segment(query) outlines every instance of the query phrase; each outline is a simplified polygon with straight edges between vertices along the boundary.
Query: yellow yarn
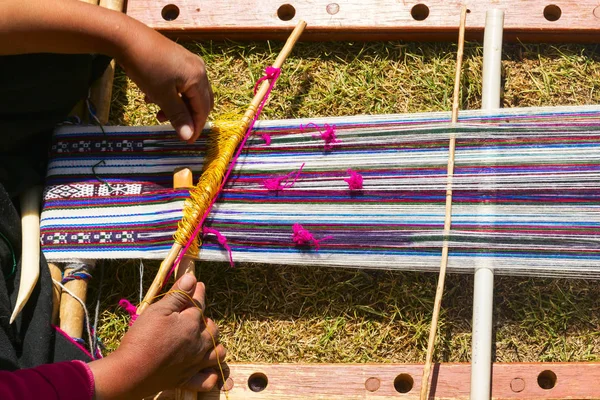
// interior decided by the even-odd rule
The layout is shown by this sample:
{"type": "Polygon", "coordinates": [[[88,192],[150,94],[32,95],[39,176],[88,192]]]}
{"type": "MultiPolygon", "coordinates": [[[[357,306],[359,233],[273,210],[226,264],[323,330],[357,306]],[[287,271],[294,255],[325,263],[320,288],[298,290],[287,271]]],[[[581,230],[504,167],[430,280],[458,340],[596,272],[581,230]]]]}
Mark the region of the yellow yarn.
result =
{"type": "MultiPolygon", "coordinates": [[[[213,199],[217,194],[231,160],[238,146],[243,139],[250,121],[245,116],[241,119],[224,121],[217,121],[213,123],[210,131],[207,135],[207,150],[202,174],[196,186],[191,189],[189,198],[185,200],[183,212],[183,216],[178,225],[178,229],[174,235],[174,240],[184,247],[197,227],[200,219],[204,216],[213,199]]],[[[202,243],[196,237],[187,253],[196,256],[202,243]]]]}

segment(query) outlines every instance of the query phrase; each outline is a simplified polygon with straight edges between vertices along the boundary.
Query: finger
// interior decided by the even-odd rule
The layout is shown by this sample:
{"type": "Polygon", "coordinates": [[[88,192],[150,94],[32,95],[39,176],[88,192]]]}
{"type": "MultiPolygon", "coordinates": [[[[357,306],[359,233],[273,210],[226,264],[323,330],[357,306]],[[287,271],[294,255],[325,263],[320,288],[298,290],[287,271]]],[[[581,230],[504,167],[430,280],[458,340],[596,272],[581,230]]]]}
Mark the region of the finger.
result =
{"type": "Polygon", "coordinates": [[[199,136],[208,118],[208,116],[212,108],[213,101],[211,97],[212,90],[206,77],[204,77],[201,82],[195,85],[183,94],[189,107],[195,127],[193,136],[190,138],[189,142],[195,141],[199,136]]]}
{"type": "Polygon", "coordinates": [[[206,291],[204,283],[198,282],[196,285],[195,290],[192,296],[194,302],[193,306],[188,308],[181,313],[184,314],[188,313],[191,314],[199,312],[201,318],[204,314],[205,307],[205,291],[206,291]]]}
{"type": "Polygon", "coordinates": [[[205,342],[210,344],[211,346],[215,345],[219,343],[219,332],[218,328],[212,319],[206,317],[204,321],[205,323],[205,327],[201,334],[202,338],[205,342]]]}
{"type": "Polygon", "coordinates": [[[189,307],[190,303],[190,297],[192,297],[196,290],[197,284],[196,278],[191,274],[186,273],[175,283],[168,294],[156,304],[166,307],[169,310],[173,312],[179,312],[189,307]]]}
{"type": "Polygon", "coordinates": [[[205,310],[205,302],[206,288],[204,283],[202,282],[198,282],[198,284],[197,284],[193,295],[193,299],[198,302],[198,303],[203,311],[205,310]]]}
{"type": "Polygon", "coordinates": [[[194,122],[186,104],[179,94],[174,91],[170,95],[166,95],[161,103],[158,104],[176,131],[181,140],[188,141],[194,136],[194,122]]]}
{"type": "Polygon", "coordinates": [[[182,386],[183,388],[191,391],[204,392],[212,390],[218,382],[219,375],[216,371],[212,370],[205,370],[207,371],[200,372],[196,374],[182,386]]]}
{"type": "Polygon", "coordinates": [[[218,363],[223,363],[226,356],[227,352],[225,348],[222,344],[218,344],[217,346],[206,353],[201,363],[203,369],[204,368],[211,367],[220,365],[218,363]]]}
{"type": "Polygon", "coordinates": [[[168,121],[168,119],[162,110],[161,110],[157,112],[156,117],[159,122],[163,123],[167,121],[168,121]]]}

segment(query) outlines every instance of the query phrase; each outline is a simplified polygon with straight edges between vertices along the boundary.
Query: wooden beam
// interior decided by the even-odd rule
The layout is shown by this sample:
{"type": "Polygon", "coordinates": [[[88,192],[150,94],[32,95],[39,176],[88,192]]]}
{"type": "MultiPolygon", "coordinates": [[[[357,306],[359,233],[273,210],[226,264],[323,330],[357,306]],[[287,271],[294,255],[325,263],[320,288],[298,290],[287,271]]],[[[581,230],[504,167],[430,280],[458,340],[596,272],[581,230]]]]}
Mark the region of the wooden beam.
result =
{"type": "MultiPolygon", "coordinates": [[[[377,399],[381,400],[418,399],[423,364],[232,364],[228,385],[228,399],[233,400],[279,400],[300,399],[315,400],[331,399],[350,400],[377,399]]],[[[600,363],[498,363],[493,365],[492,399],[585,399],[600,398],[600,363]]],[[[434,365],[431,376],[430,398],[459,399],[468,399],[470,388],[470,364],[464,363],[434,365]]],[[[199,399],[206,400],[226,399],[225,392],[216,390],[199,395],[199,399]]],[[[166,391],[160,399],[173,398],[166,391]]]]}
{"type": "Polygon", "coordinates": [[[558,0],[554,1],[488,0],[366,0],[356,1],[320,0],[283,0],[276,2],[269,0],[221,0],[217,3],[206,0],[128,0],[127,14],[170,36],[185,39],[221,39],[226,38],[246,40],[285,39],[300,19],[307,21],[307,28],[302,37],[303,40],[382,40],[393,39],[416,40],[455,40],[461,8],[464,3],[470,11],[467,40],[482,39],[486,12],[490,7],[505,10],[505,39],[509,41],[566,42],[597,42],[600,31],[600,3],[595,0],[558,0]]]}

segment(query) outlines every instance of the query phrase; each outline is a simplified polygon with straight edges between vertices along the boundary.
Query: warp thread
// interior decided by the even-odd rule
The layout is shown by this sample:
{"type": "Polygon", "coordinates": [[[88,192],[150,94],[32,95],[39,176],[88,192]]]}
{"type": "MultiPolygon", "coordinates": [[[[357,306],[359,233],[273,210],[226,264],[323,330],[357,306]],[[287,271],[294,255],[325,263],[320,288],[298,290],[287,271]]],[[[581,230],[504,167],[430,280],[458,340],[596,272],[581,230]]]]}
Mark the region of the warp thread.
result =
{"type": "Polygon", "coordinates": [[[297,171],[293,171],[281,177],[268,178],[263,181],[261,185],[270,191],[279,191],[293,187],[299,177],[302,170],[305,164],[304,162],[297,171]],[[294,176],[292,182],[287,181],[292,178],[294,176]]]}
{"type": "MultiPolygon", "coordinates": [[[[336,138],[335,125],[330,125],[325,123],[322,128],[316,124],[311,122],[305,125],[300,125],[300,131],[303,132],[307,129],[312,128],[316,129],[319,133],[319,137],[324,140],[324,150],[328,151],[332,150],[335,143],[341,142],[336,138]]],[[[318,136],[313,134],[313,138],[318,136]]]]}
{"type": "Polygon", "coordinates": [[[314,246],[317,252],[320,248],[320,242],[328,239],[332,239],[334,236],[326,236],[320,239],[316,239],[308,230],[302,227],[298,222],[293,225],[293,230],[292,239],[295,244],[301,246],[314,246]]]}
{"type": "Polygon", "coordinates": [[[203,229],[203,235],[205,236],[211,234],[215,235],[219,244],[225,249],[228,253],[230,264],[232,268],[235,266],[233,261],[232,252],[231,248],[227,242],[227,238],[218,231],[218,230],[204,226],[203,229]]]}
{"type": "Polygon", "coordinates": [[[194,230],[188,239],[186,244],[180,252],[171,269],[165,278],[162,287],[167,283],[188,250],[192,246],[213,206],[222,191],[225,184],[230,176],[253,129],[255,124],[258,119],[281,72],[280,68],[267,67],[265,71],[265,76],[258,81],[254,88],[258,87],[258,83],[268,79],[270,81],[269,86],[261,102],[257,108],[243,138],[240,143],[236,152],[230,163],[228,168],[214,196],[211,200],[203,215],[198,222],[194,230]]]}
{"type": "Polygon", "coordinates": [[[348,169],[347,172],[350,176],[349,178],[345,178],[344,181],[347,182],[350,190],[359,190],[363,189],[363,179],[362,175],[351,169],[348,169]]]}

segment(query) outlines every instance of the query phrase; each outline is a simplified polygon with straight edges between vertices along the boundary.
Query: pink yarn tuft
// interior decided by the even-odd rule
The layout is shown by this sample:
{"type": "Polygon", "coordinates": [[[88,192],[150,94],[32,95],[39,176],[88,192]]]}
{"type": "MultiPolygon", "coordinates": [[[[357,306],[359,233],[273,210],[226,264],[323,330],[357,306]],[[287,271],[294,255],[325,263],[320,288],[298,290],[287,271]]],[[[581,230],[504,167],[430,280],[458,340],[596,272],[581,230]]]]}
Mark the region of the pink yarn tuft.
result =
{"type": "Polygon", "coordinates": [[[268,80],[275,80],[279,77],[280,71],[280,69],[272,66],[269,66],[265,68],[265,74],[256,82],[253,90],[254,94],[256,94],[259,86],[263,81],[268,80]]]}
{"type": "Polygon", "coordinates": [[[203,229],[203,235],[213,234],[216,236],[218,243],[228,252],[230,263],[230,265],[233,269],[234,265],[234,264],[232,256],[232,251],[228,243],[227,242],[227,238],[221,234],[218,230],[211,228],[205,226],[203,229]]]}
{"type": "MultiPolygon", "coordinates": [[[[325,144],[324,145],[324,150],[330,150],[333,148],[333,144],[341,142],[336,138],[335,125],[323,124],[323,131],[316,123],[310,123],[305,125],[300,125],[300,129],[302,132],[306,129],[310,127],[316,129],[319,133],[320,138],[324,140],[325,144]]],[[[315,137],[315,135],[312,136],[315,137]]]]}
{"type": "Polygon", "coordinates": [[[282,177],[268,178],[263,180],[262,184],[267,190],[274,191],[278,191],[290,188],[295,184],[305,164],[303,163],[298,171],[293,171],[289,173],[282,177]],[[290,182],[286,181],[291,178],[293,174],[295,174],[294,179],[290,182]]]}
{"type": "Polygon", "coordinates": [[[265,145],[268,146],[271,144],[271,136],[269,134],[263,133],[264,134],[260,134],[261,138],[265,141],[265,145]]]}
{"type": "Polygon", "coordinates": [[[137,311],[137,307],[135,306],[126,299],[121,299],[119,302],[119,306],[123,308],[130,316],[130,323],[128,324],[132,325],[134,323],[138,316],[137,311]]]}
{"type": "Polygon", "coordinates": [[[301,246],[314,246],[317,252],[320,248],[320,242],[329,239],[334,238],[331,236],[327,236],[321,239],[317,239],[307,230],[302,227],[298,222],[293,225],[293,230],[292,239],[295,244],[301,246]]]}
{"type": "Polygon", "coordinates": [[[346,170],[350,176],[349,178],[344,179],[344,181],[348,183],[350,191],[351,190],[359,190],[363,188],[363,179],[362,175],[351,169],[346,170]]]}

